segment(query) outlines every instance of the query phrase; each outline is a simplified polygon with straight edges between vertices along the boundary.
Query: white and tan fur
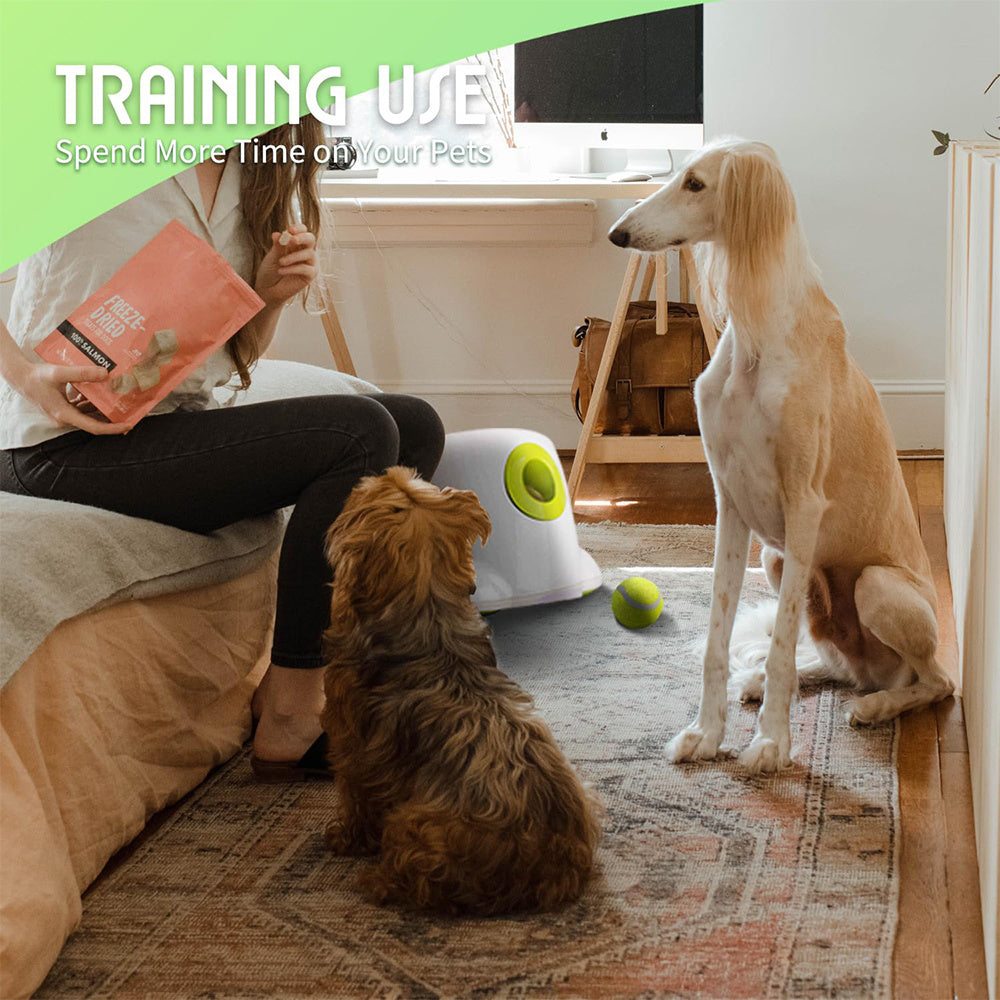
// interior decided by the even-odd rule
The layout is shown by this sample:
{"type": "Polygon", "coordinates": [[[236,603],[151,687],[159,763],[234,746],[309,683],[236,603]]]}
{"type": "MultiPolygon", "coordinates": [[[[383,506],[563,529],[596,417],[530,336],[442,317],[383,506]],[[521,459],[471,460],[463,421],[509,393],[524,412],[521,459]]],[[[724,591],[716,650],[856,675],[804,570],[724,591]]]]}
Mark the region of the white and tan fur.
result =
{"type": "MultiPolygon", "coordinates": [[[[773,621],[758,620],[760,637],[771,633],[764,666],[763,701],[754,738],[739,759],[752,772],[772,772],[790,763],[790,708],[798,684],[837,679],[869,692],[851,699],[847,715],[852,724],[874,724],[949,696],[954,686],[936,660],[937,634],[934,586],[889,429],[874,388],[847,351],[845,330],[836,306],[825,296],[799,222],[791,189],[772,149],[761,143],[722,139],[701,150],[670,183],[623,215],[608,236],[616,245],[651,251],[683,244],[698,244],[702,279],[726,327],[713,359],[695,386],[700,428],[715,488],[718,511],[713,592],[698,718],[671,741],[668,753],[677,762],[716,758],[724,737],[731,639],[752,531],[764,542],[763,565],[779,599],[773,621]],[[796,645],[804,613],[818,655],[796,668],[796,645]]],[[[741,647],[751,668],[740,680],[744,697],[761,696],[761,680],[745,636],[741,647]]]]}

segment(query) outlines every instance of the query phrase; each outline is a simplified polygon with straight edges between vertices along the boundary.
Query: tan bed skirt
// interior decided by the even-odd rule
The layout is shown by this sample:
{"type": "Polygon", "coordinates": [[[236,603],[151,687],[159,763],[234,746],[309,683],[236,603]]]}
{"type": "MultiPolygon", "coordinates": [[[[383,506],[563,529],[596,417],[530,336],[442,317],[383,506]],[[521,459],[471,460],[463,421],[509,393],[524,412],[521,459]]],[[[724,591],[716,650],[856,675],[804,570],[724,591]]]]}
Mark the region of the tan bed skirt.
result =
{"type": "Polygon", "coordinates": [[[81,915],[81,895],[113,854],[141,831],[150,816],[194,788],[212,768],[229,758],[249,735],[249,698],[267,662],[275,598],[276,555],[256,571],[226,583],[117,605],[75,617],[54,630],[0,693],[0,997],[28,996],[41,982],[81,915]]]}

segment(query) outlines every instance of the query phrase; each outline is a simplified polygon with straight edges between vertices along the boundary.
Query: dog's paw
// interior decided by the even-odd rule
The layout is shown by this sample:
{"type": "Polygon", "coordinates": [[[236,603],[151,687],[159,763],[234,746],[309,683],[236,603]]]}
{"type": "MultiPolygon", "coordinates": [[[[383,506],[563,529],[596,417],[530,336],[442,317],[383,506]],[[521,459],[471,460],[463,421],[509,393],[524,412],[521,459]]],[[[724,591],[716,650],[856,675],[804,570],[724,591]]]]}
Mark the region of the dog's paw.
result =
{"type": "Polygon", "coordinates": [[[398,895],[396,888],[380,864],[373,864],[365,867],[357,876],[356,886],[363,896],[377,905],[383,905],[396,899],[398,895]]]}
{"type": "Polygon", "coordinates": [[[667,755],[669,760],[674,763],[708,760],[714,759],[720,755],[720,747],[722,736],[722,732],[707,732],[697,725],[691,725],[684,729],[673,738],[667,746],[667,755]]]}
{"type": "Polygon", "coordinates": [[[785,739],[777,740],[757,735],[750,744],[739,756],[739,762],[744,769],[752,774],[771,774],[791,765],[789,741],[785,739]]]}
{"type": "Polygon", "coordinates": [[[743,703],[754,701],[762,701],[764,695],[765,677],[765,669],[763,664],[758,667],[753,667],[733,672],[730,677],[729,684],[729,691],[743,703]]]}
{"type": "Polygon", "coordinates": [[[379,845],[372,844],[363,832],[336,819],[328,825],[326,832],[326,843],[333,853],[345,856],[366,856],[377,852],[379,845]]]}
{"type": "Polygon", "coordinates": [[[870,694],[849,699],[846,706],[845,717],[850,726],[868,726],[875,725],[893,717],[895,713],[890,708],[891,697],[888,692],[878,691],[870,694]]]}

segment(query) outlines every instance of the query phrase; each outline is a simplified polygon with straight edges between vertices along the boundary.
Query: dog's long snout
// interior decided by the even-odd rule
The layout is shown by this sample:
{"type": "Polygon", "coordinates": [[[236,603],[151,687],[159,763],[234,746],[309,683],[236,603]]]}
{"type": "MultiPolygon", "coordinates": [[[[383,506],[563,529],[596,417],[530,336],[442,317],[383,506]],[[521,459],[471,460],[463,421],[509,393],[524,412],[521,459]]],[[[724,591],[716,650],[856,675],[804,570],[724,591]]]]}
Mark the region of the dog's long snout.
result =
{"type": "Polygon", "coordinates": [[[630,234],[627,228],[616,226],[609,232],[608,237],[611,242],[617,246],[623,248],[628,247],[630,240],[630,234]]]}

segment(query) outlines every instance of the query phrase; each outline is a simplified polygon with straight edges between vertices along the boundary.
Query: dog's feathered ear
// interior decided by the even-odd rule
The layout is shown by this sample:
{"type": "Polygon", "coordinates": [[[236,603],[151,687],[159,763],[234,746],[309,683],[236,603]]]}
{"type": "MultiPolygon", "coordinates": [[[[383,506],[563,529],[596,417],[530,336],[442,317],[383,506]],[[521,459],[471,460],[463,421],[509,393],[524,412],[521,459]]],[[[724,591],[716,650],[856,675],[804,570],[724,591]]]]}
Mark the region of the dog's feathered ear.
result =
{"type": "Polygon", "coordinates": [[[764,144],[753,144],[747,148],[731,151],[723,159],[720,171],[719,192],[723,241],[730,254],[766,252],[782,240],[795,217],[795,203],[789,182],[782,171],[772,150],[764,144]]]}
{"type": "Polygon", "coordinates": [[[344,539],[348,536],[364,513],[355,506],[349,504],[342,511],[327,530],[325,538],[325,554],[328,562],[334,569],[341,560],[344,539]]]}
{"type": "Polygon", "coordinates": [[[445,511],[445,520],[471,543],[479,539],[485,544],[491,534],[491,522],[489,516],[480,503],[475,491],[446,488],[442,490],[442,497],[446,498],[445,511]]]}
{"type": "Polygon", "coordinates": [[[762,143],[756,143],[728,152],[723,159],[720,171],[718,199],[721,240],[725,253],[727,305],[735,322],[743,328],[739,331],[755,342],[757,330],[767,321],[766,310],[773,282],[779,279],[784,259],[785,240],[796,217],[795,202],[791,187],[770,147],[762,143]]]}
{"type": "Polygon", "coordinates": [[[340,533],[337,528],[336,520],[327,530],[325,537],[325,545],[324,550],[327,561],[332,567],[335,567],[339,557],[340,547],[340,533]]]}

